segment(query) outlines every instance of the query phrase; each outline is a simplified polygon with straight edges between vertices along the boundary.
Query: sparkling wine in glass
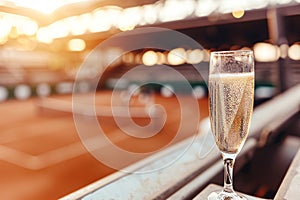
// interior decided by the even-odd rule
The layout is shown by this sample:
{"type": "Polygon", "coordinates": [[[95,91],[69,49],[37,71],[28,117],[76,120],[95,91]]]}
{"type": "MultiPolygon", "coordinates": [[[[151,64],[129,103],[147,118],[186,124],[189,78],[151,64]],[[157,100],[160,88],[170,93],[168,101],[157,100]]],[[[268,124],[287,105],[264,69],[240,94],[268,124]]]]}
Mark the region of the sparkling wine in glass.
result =
{"type": "Polygon", "coordinates": [[[209,195],[208,199],[227,200],[231,200],[246,199],[246,198],[236,193],[233,188],[233,168],[236,156],[240,151],[243,146],[248,135],[253,108],[254,94],[254,61],[253,52],[249,50],[240,50],[236,51],[225,51],[213,52],[211,53],[209,75],[209,107],[211,127],[214,138],[218,148],[221,152],[224,163],[224,189],[218,193],[213,193],[209,195]]]}

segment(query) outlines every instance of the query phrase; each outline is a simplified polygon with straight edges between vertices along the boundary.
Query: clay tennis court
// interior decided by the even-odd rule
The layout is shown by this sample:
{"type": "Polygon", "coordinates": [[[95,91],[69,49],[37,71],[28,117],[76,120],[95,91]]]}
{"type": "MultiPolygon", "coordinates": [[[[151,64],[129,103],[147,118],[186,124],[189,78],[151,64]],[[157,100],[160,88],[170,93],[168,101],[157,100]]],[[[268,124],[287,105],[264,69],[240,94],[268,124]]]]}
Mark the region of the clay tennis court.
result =
{"type": "MultiPolygon", "coordinates": [[[[11,100],[4,102],[0,104],[0,172],[1,176],[0,187],[0,195],[1,199],[56,199],[66,195],[79,189],[116,171],[100,162],[89,153],[82,144],[76,129],[72,113],[72,95],[65,95],[63,96],[52,96],[43,100],[36,98],[21,101],[11,100]]],[[[155,95],[152,97],[152,103],[159,104],[165,109],[167,115],[165,124],[159,132],[152,137],[133,137],[125,133],[119,128],[114,119],[110,114],[111,100],[112,91],[101,91],[96,94],[95,100],[97,107],[103,110],[104,114],[100,114],[97,118],[99,124],[113,145],[129,152],[140,153],[155,152],[171,144],[198,133],[193,125],[186,123],[187,121],[192,123],[196,120],[185,120],[183,127],[185,131],[175,138],[181,118],[181,116],[186,119],[190,116],[188,112],[195,112],[195,110],[189,110],[183,117],[180,109],[180,105],[176,97],[165,98],[159,95],[155,95]]],[[[200,111],[200,119],[208,116],[207,99],[198,100],[200,111]]],[[[133,121],[140,126],[144,126],[150,123],[150,119],[146,117],[132,117],[133,121]]],[[[133,108],[143,108],[144,102],[136,97],[131,100],[129,111],[133,108]]],[[[98,149],[101,149],[109,155],[110,146],[99,144],[98,149]]],[[[192,97],[186,96],[187,100],[192,97]]]]}

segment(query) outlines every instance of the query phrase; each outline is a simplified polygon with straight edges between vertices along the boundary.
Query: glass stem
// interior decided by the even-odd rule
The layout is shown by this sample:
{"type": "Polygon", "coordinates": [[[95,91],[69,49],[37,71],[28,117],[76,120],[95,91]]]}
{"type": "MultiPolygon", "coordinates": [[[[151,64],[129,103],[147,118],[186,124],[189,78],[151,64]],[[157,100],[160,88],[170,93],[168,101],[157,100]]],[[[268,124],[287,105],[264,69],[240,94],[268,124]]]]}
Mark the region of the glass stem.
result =
{"type": "Polygon", "coordinates": [[[235,159],[235,157],[227,157],[223,156],[224,166],[224,189],[223,189],[225,192],[232,193],[234,192],[233,185],[233,170],[235,159]]]}

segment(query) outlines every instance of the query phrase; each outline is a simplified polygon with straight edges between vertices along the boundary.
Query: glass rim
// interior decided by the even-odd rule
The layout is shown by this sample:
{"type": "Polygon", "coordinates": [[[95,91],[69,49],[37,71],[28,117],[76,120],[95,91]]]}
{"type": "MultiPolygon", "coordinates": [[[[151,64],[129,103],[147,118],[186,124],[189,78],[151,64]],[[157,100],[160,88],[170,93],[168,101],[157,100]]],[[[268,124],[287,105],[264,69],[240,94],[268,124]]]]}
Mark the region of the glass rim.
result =
{"type": "Polygon", "coordinates": [[[227,50],[223,51],[214,51],[210,53],[213,54],[221,56],[231,55],[240,54],[244,55],[251,54],[249,55],[253,54],[253,51],[251,50],[230,50],[226,51],[227,50]]]}

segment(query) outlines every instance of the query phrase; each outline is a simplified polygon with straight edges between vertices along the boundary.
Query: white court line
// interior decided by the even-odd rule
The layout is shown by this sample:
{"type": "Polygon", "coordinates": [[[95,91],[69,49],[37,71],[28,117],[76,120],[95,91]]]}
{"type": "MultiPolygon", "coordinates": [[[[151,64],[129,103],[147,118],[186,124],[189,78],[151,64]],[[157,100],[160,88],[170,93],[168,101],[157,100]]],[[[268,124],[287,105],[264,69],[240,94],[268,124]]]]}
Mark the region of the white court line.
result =
{"type": "MultiPolygon", "coordinates": [[[[28,169],[35,170],[39,170],[62,162],[79,156],[88,153],[81,142],[77,142],[66,146],[46,152],[35,156],[6,146],[4,145],[0,145],[0,159],[9,163],[28,169]]],[[[104,148],[106,143],[104,142],[97,142],[97,145],[93,145],[94,149],[93,150],[104,148]]],[[[115,134],[114,133],[113,142],[119,142],[123,139],[119,137],[120,136],[115,134]]],[[[86,139],[88,143],[94,143],[95,139],[94,136],[90,138],[86,139]]]]}
{"type": "MultiPolygon", "coordinates": [[[[79,156],[88,153],[81,142],[78,142],[56,149],[37,155],[32,155],[18,150],[4,145],[0,145],[0,159],[9,163],[25,168],[33,170],[39,170],[62,162],[79,156]]],[[[72,112],[71,104],[66,101],[60,100],[50,99],[48,98],[46,104],[40,104],[40,106],[52,109],[56,109],[61,111],[72,112]]],[[[131,108],[130,111],[133,112],[133,116],[130,117],[150,117],[146,112],[145,108],[131,108]]],[[[102,106],[97,109],[97,114],[100,113],[100,116],[112,116],[111,107],[106,106],[102,106]]],[[[123,139],[119,137],[116,131],[109,134],[114,136],[110,136],[111,140],[115,142],[119,142],[123,139]]],[[[116,109],[119,117],[129,117],[123,113],[125,113],[124,107],[118,107],[116,109]]],[[[93,145],[94,149],[89,150],[94,150],[99,149],[105,147],[105,142],[97,143],[97,145],[93,145]]],[[[86,142],[93,144],[96,138],[92,137],[93,138],[88,138],[86,142]]],[[[81,105],[81,110],[80,114],[84,113],[87,107],[86,105],[81,105]]],[[[34,136],[40,134],[31,134],[34,136]]]]}
{"type": "MultiPolygon", "coordinates": [[[[0,145],[0,159],[7,162],[21,167],[33,170],[39,170],[77,157],[84,154],[89,153],[82,144],[82,140],[74,143],[67,145],[57,149],[51,150],[47,152],[37,155],[32,155],[15,149],[4,145],[0,145]]],[[[106,138],[102,138],[104,139],[99,141],[99,137],[104,137],[106,136],[97,135],[99,136],[92,137],[85,139],[85,143],[90,147],[89,151],[92,151],[103,148],[108,147],[107,144],[106,138]],[[95,145],[95,141],[98,143],[95,145]]],[[[109,133],[109,140],[113,141],[113,143],[120,142],[124,139],[119,134],[120,130],[116,130],[109,133]]],[[[124,128],[130,128],[129,126],[124,128]]],[[[108,144],[111,145],[113,144],[108,144]]]]}
{"type": "MultiPolygon", "coordinates": [[[[39,170],[62,162],[79,156],[88,153],[88,152],[84,147],[81,141],[56,149],[37,155],[32,155],[4,145],[0,145],[0,159],[9,163],[28,169],[35,170],[39,170]]],[[[72,113],[72,104],[66,101],[49,98],[48,97],[46,101],[39,101],[39,105],[43,108],[47,108],[62,111],[68,112],[72,113]]],[[[117,117],[128,117],[149,118],[148,110],[144,107],[138,107],[130,108],[130,116],[127,115],[128,107],[121,107],[114,107],[117,117]]],[[[112,115],[111,106],[101,106],[96,109],[97,116],[116,116],[112,115]]],[[[85,141],[92,144],[88,146],[93,146],[95,149],[88,149],[91,151],[105,147],[106,142],[101,142],[96,145],[93,145],[96,138],[92,137],[93,138],[89,138],[85,141]]],[[[77,111],[80,114],[90,114],[85,112],[86,110],[90,110],[88,105],[82,104],[77,111]]],[[[109,134],[115,136],[109,138],[114,142],[119,142],[123,140],[119,136],[116,131],[109,134]]],[[[155,115],[150,117],[160,120],[161,116],[162,118],[161,113],[155,113],[155,115]]]]}
{"type": "MultiPolygon", "coordinates": [[[[126,117],[149,118],[149,110],[144,106],[137,106],[133,107],[128,105],[120,106],[116,106],[92,105],[80,103],[76,103],[76,106],[72,105],[72,102],[70,102],[63,100],[51,98],[45,98],[47,99],[42,99],[38,102],[38,106],[40,106],[40,108],[44,108],[70,113],[81,114],[93,116],[105,116],[112,117],[110,116],[117,117],[126,117]]],[[[151,116],[151,118],[160,118],[160,116],[161,112],[151,116]]]]}

